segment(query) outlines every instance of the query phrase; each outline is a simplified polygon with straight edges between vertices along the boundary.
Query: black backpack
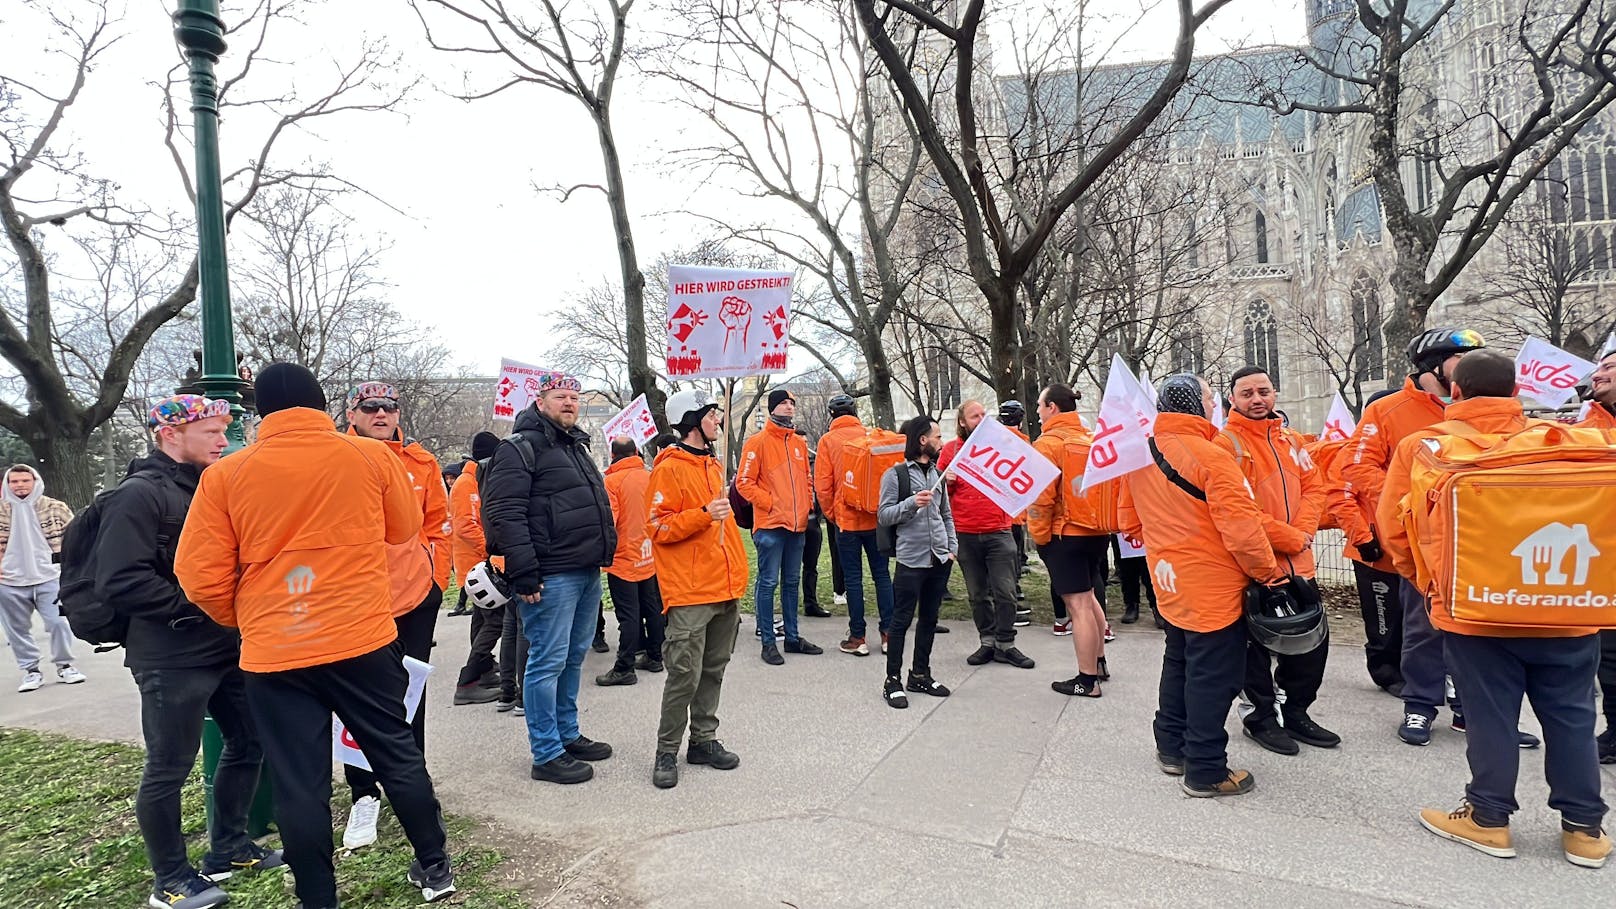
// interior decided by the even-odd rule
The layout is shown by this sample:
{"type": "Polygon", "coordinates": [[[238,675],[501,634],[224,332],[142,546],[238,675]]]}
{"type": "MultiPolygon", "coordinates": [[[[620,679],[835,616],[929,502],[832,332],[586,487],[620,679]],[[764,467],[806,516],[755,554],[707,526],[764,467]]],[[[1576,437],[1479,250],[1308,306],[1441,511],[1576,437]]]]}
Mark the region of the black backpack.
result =
{"type": "MultiPolygon", "coordinates": [[[[536,455],[531,442],[521,431],[515,431],[502,441],[511,443],[517,450],[525,469],[531,474],[535,469],[536,455]]],[[[486,480],[494,455],[477,461],[476,475],[480,494],[482,485],[486,480]]],[[[484,517],[485,535],[485,550],[488,556],[499,556],[504,554],[496,544],[494,535],[486,531],[487,521],[484,517]]]]}
{"type": "Polygon", "coordinates": [[[184,516],[169,513],[167,509],[168,496],[160,489],[164,478],[160,470],[146,469],[132,474],[119,486],[101,493],[67,525],[59,554],[61,568],[59,602],[62,614],[67,619],[75,637],[95,646],[96,652],[103,652],[123,645],[127,637],[129,618],[99,596],[95,584],[97,565],[96,555],[101,528],[102,513],[107,500],[126,484],[139,478],[157,486],[164,511],[160,518],[156,544],[171,562],[184,522],[184,516]]]}
{"type": "Polygon", "coordinates": [[[727,495],[735,522],[740,528],[749,529],[753,528],[755,517],[753,504],[738,492],[735,483],[735,478],[732,477],[727,495]]]}
{"type": "MultiPolygon", "coordinates": [[[[878,523],[875,531],[877,549],[882,555],[890,557],[895,555],[896,547],[897,525],[878,523]]],[[[898,499],[900,503],[906,500],[913,494],[911,477],[908,468],[908,461],[903,461],[891,468],[897,472],[898,492],[898,499]]]]}

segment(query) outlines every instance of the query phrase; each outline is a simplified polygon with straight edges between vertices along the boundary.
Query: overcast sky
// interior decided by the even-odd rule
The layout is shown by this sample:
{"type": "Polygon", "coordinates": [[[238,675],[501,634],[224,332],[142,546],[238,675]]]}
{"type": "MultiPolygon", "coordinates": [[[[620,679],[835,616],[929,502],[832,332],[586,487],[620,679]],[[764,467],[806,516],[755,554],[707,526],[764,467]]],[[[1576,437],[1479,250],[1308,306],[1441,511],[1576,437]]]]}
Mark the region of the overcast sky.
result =
{"type": "MultiPolygon", "coordinates": [[[[589,119],[574,100],[526,86],[489,100],[466,104],[444,94],[459,87],[460,61],[427,48],[417,20],[402,0],[348,0],[309,7],[305,25],[272,31],[269,53],[311,87],[327,83],[336,61],[349,59],[364,36],[385,37],[409,71],[422,73],[428,82],[401,115],[363,114],[322,124],[317,135],[294,137],[276,153],[279,165],[320,158],[403,213],[370,203],[354,207],[365,232],[393,243],[385,261],[395,303],[407,315],[435,327],[460,361],[485,374],[493,371],[502,355],[536,362],[545,346],[546,330],[572,293],[617,274],[616,250],[604,201],[597,193],[578,193],[566,204],[534,191],[533,184],[599,182],[599,151],[589,119]]],[[[66,126],[93,171],[118,181],[121,195],[161,208],[187,205],[162,142],[158,82],[175,59],[168,2],[127,0],[115,29],[124,36],[93,72],[66,126]]],[[[753,220],[747,201],[730,192],[696,185],[669,166],[671,153],[690,140],[697,122],[629,71],[614,114],[625,161],[642,267],[700,233],[700,222],[685,211],[753,220]]],[[[1199,47],[1207,53],[1230,45],[1301,40],[1304,24],[1299,0],[1234,0],[1199,47]]],[[[0,12],[0,54],[38,72],[64,74],[62,66],[41,58],[38,20],[13,10],[0,12]]],[[[1126,54],[1161,57],[1169,48],[1175,21],[1164,9],[1133,29],[1125,41],[1126,54]]],[[[241,165],[252,153],[233,140],[261,137],[224,124],[225,170],[241,165]]],[[[1090,4],[1129,22],[1137,18],[1136,0],[1099,0],[1090,4]]],[[[80,0],[54,0],[63,9],[80,0]]]]}

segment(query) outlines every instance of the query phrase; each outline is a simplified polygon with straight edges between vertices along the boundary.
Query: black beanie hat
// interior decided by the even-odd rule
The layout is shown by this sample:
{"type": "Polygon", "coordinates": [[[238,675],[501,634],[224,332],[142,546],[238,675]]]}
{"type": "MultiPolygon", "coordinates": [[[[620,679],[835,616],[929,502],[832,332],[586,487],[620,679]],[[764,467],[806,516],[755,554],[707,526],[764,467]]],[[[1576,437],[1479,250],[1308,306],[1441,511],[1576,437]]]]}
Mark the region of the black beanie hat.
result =
{"type": "Polygon", "coordinates": [[[472,459],[479,461],[491,457],[494,453],[500,440],[498,436],[491,432],[483,431],[473,435],[470,447],[472,459]]]}
{"type": "Polygon", "coordinates": [[[788,399],[795,400],[789,391],[783,388],[777,388],[770,391],[767,400],[767,411],[771,414],[783,402],[788,399]]]}
{"type": "Polygon", "coordinates": [[[300,365],[289,363],[273,363],[259,373],[254,386],[258,414],[265,416],[294,407],[306,407],[324,412],[327,408],[327,399],[318,381],[311,371],[300,365]]]}

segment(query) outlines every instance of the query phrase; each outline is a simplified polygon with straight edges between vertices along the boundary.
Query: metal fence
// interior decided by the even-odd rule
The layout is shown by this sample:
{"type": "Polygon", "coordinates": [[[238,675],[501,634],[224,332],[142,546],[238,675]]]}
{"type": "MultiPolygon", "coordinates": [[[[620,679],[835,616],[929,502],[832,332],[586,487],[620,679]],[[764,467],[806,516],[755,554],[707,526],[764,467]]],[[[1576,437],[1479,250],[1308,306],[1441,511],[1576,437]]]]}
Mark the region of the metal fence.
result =
{"type": "Polygon", "coordinates": [[[1343,531],[1332,529],[1323,531],[1316,535],[1314,542],[1314,551],[1316,566],[1316,579],[1322,585],[1352,586],[1356,581],[1350,560],[1344,555],[1345,537],[1343,531]]]}

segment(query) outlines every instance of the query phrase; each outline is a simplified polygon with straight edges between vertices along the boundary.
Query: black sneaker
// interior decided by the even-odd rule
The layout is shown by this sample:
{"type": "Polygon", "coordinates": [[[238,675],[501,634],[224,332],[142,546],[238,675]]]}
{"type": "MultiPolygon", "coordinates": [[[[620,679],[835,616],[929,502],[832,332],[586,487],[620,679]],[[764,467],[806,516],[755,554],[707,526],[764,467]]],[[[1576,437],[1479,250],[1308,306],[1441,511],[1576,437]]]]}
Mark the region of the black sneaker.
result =
{"type": "Polygon", "coordinates": [[[1086,680],[1080,675],[1066,680],[1059,680],[1051,683],[1052,690],[1065,695],[1079,697],[1098,698],[1102,696],[1097,684],[1097,680],[1086,680]]]}
{"type": "Polygon", "coordinates": [[[456,891],[451,865],[447,859],[429,869],[423,868],[419,861],[413,861],[407,873],[407,880],[420,891],[424,901],[429,903],[445,898],[456,891]]]}
{"type": "Polygon", "coordinates": [[[637,684],[638,678],[634,669],[613,669],[596,677],[595,682],[600,687],[624,686],[637,684]]]}
{"type": "Polygon", "coordinates": [[[1254,728],[1248,725],[1243,726],[1244,735],[1254,741],[1266,750],[1278,754],[1292,756],[1299,753],[1300,748],[1286,731],[1274,723],[1267,723],[1254,728]]]}
{"type": "Polygon", "coordinates": [[[822,607],[818,603],[810,602],[803,607],[803,615],[807,617],[820,618],[832,617],[832,613],[822,607]]]}
{"type": "Polygon", "coordinates": [[[1164,774],[1172,776],[1183,776],[1185,772],[1185,763],[1182,756],[1169,756],[1157,751],[1156,756],[1157,766],[1164,774]]]}
{"type": "Polygon", "coordinates": [[[581,735],[576,739],[563,746],[567,754],[581,761],[600,761],[608,759],[613,755],[613,747],[606,743],[594,741],[581,735]]]}
{"type": "Polygon", "coordinates": [[[772,643],[762,644],[761,653],[761,659],[767,664],[776,666],[783,665],[785,661],[779,651],[778,647],[772,643]]]}
{"type": "Polygon", "coordinates": [[[543,764],[533,764],[530,773],[532,779],[567,785],[583,783],[593,778],[594,772],[591,766],[576,759],[571,754],[563,754],[543,764]]]}
{"type": "Polygon", "coordinates": [[[934,626],[934,634],[945,634],[952,633],[948,626],[939,623],[934,626]]]}
{"type": "Polygon", "coordinates": [[[936,697],[948,697],[951,693],[950,689],[935,680],[928,674],[918,674],[912,671],[908,675],[906,687],[908,691],[926,694],[936,697]]]}
{"type": "Polygon", "coordinates": [[[1023,669],[1032,669],[1036,665],[1034,660],[1026,656],[1015,647],[1000,649],[994,649],[992,656],[993,661],[1008,664],[1023,669]]]}
{"type": "Polygon", "coordinates": [[[1139,618],[1139,607],[1136,605],[1126,606],[1120,620],[1124,624],[1133,624],[1137,622],[1139,618]]]}
{"type": "Polygon", "coordinates": [[[739,756],[729,751],[717,739],[700,743],[690,743],[686,756],[687,763],[708,765],[720,770],[731,770],[739,766],[740,762],[739,756]]]}
{"type": "Polygon", "coordinates": [[[495,701],[499,698],[499,691],[485,687],[479,683],[475,682],[468,685],[457,685],[453,698],[453,705],[462,705],[483,704],[495,701]]]}
{"type": "Polygon", "coordinates": [[[652,777],[653,784],[656,788],[663,789],[674,788],[678,782],[677,754],[672,752],[658,752],[655,758],[652,777]]]}
{"type": "Polygon", "coordinates": [[[647,671],[653,673],[661,673],[665,671],[665,664],[661,659],[649,660],[643,668],[647,671]]]}
{"type": "Polygon", "coordinates": [[[517,705],[515,700],[507,700],[501,699],[496,704],[496,711],[502,713],[511,712],[517,705]]]}
{"type": "Polygon", "coordinates": [[[214,884],[230,879],[234,873],[261,871],[285,868],[286,864],[280,850],[270,850],[250,841],[243,851],[234,856],[222,857],[210,852],[204,857],[200,871],[200,876],[214,884]]]}
{"type": "Polygon", "coordinates": [[[1314,722],[1306,713],[1297,715],[1287,715],[1284,721],[1284,729],[1291,738],[1300,743],[1320,748],[1334,748],[1342,742],[1340,736],[1314,722]]]}
{"type": "Polygon", "coordinates": [[[967,656],[966,661],[969,665],[978,666],[983,665],[993,660],[995,649],[991,646],[987,645],[983,645],[971,654],[967,656]]]}
{"type": "Polygon", "coordinates": [[[591,646],[595,653],[606,653],[610,651],[610,648],[604,636],[605,635],[597,635],[594,639],[591,646]]]}
{"type": "Polygon", "coordinates": [[[907,697],[904,693],[901,680],[895,677],[888,677],[883,683],[883,697],[888,706],[898,709],[906,709],[909,705],[907,697]]]}
{"type": "Polygon", "coordinates": [[[1411,745],[1422,746],[1428,745],[1430,741],[1430,730],[1432,718],[1419,713],[1406,713],[1398,732],[1399,738],[1404,742],[1411,745]]]}
{"type": "Polygon", "coordinates": [[[224,891],[196,873],[191,872],[187,876],[157,885],[147,901],[150,909],[210,909],[227,904],[230,898],[224,891]]]}
{"type": "Polygon", "coordinates": [[[1596,738],[1599,762],[1603,764],[1616,764],[1616,725],[1612,725],[1596,738]]]}
{"type": "Polygon", "coordinates": [[[794,654],[811,655],[823,655],[823,649],[806,639],[799,637],[796,641],[787,640],[784,645],[785,652],[794,654]]]}

